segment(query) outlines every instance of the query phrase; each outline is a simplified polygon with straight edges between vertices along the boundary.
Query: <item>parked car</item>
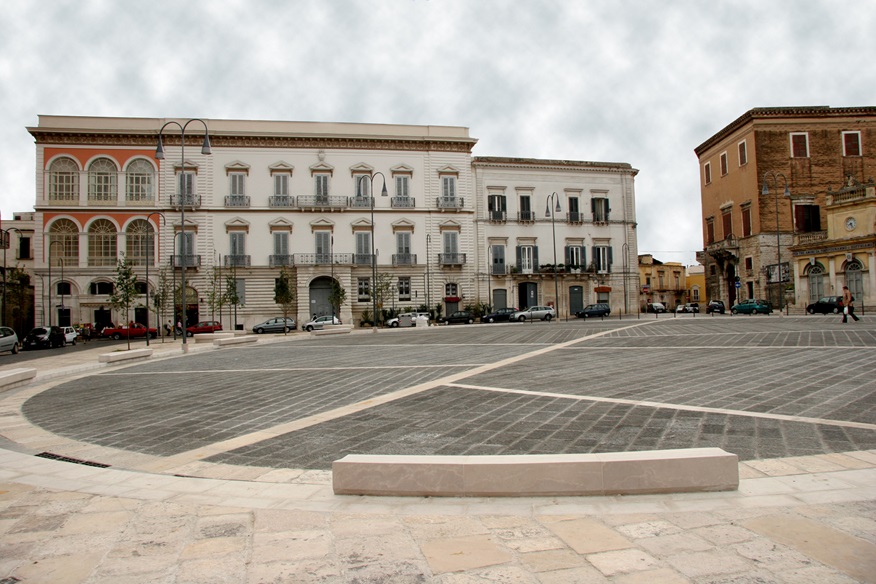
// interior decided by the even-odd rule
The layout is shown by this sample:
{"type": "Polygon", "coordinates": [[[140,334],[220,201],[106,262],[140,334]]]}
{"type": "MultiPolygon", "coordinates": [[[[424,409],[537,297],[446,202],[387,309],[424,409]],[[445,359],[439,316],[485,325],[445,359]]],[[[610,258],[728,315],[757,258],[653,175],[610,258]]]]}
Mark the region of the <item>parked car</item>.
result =
{"type": "Polygon", "coordinates": [[[510,318],[513,321],[523,322],[527,320],[542,320],[549,321],[555,317],[555,312],[552,307],[544,306],[533,306],[526,309],[518,311],[512,314],[510,318]]]}
{"type": "Polygon", "coordinates": [[[457,323],[470,324],[474,323],[475,318],[473,313],[468,311],[457,311],[446,316],[439,318],[437,322],[441,323],[450,324],[457,323]]]}
{"type": "Polygon", "coordinates": [[[429,320],[431,315],[427,312],[409,312],[407,313],[402,313],[397,317],[390,319],[386,322],[386,325],[394,328],[399,326],[410,327],[416,326],[417,322],[417,319],[422,317],[429,320]]]}
{"type": "Polygon", "coordinates": [[[746,299],[731,307],[731,314],[758,314],[756,313],[768,314],[772,311],[771,304],[765,300],[759,299],[746,299]]]}
{"type": "Polygon", "coordinates": [[[308,322],[302,325],[302,329],[308,332],[315,330],[322,330],[325,325],[338,325],[343,324],[339,318],[331,316],[321,316],[315,318],[308,322]]]}
{"type": "Polygon", "coordinates": [[[677,308],[676,307],[676,312],[693,313],[699,313],[699,307],[698,303],[686,303],[684,304],[679,304],[677,308]]]}
{"type": "Polygon", "coordinates": [[[186,327],[186,336],[191,337],[195,334],[211,333],[223,330],[220,322],[216,321],[203,321],[190,326],[186,327]]]}
{"type": "Polygon", "coordinates": [[[652,313],[666,313],[666,308],[664,304],[659,302],[656,302],[647,304],[646,311],[652,313]]]}
{"type": "Polygon", "coordinates": [[[807,306],[806,310],[808,314],[814,314],[818,313],[823,314],[837,314],[841,312],[843,308],[843,300],[842,296],[828,296],[819,299],[818,301],[807,306]]]}
{"type": "Polygon", "coordinates": [[[505,308],[501,308],[494,311],[481,317],[481,322],[488,323],[501,322],[505,322],[509,321],[514,313],[518,312],[518,309],[514,307],[507,307],[505,308]]]}
{"type": "Polygon", "coordinates": [[[68,344],[76,345],[79,334],[75,328],[71,326],[61,327],[65,335],[65,339],[68,344]]]}
{"type": "Polygon", "coordinates": [[[36,327],[31,330],[25,338],[22,347],[26,350],[41,348],[54,348],[66,346],[66,338],[61,328],[57,326],[49,327],[36,327]]]}
{"type": "Polygon", "coordinates": [[[258,334],[271,333],[278,333],[296,330],[297,326],[295,319],[290,317],[274,317],[255,325],[252,329],[254,333],[258,334]]]}
{"type": "Polygon", "coordinates": [[[112,327],[107,327],[102,330],[103,337],[111,338],[115,340],[139,338],[145,338],[147,334],[153,339],[157,337],[157,328],[151,327],[148,329],[143,325],[139,323],[134,323],[130,326],[112,327]]]}
{"type": "Polygon", "coordinates": [[[12,328],[6,327],[0,327],[0,352],[10,351],[13,355],[19,353],[21,346],[16,332],[12,328]]]}
{"type": "Polygon", "coordinates": [[[725,306],[722,300],[711,300],[708,304],[706,308],[706,314],[716,313],[725,314],[725,306]]]}
{"type": "Polygon", "coordinates": [[[611,311],[608,303],[597,303],[585,306],[583,310],[576,312],[576,317],[581,318],[600,317],[609,316],[611,311]]]}

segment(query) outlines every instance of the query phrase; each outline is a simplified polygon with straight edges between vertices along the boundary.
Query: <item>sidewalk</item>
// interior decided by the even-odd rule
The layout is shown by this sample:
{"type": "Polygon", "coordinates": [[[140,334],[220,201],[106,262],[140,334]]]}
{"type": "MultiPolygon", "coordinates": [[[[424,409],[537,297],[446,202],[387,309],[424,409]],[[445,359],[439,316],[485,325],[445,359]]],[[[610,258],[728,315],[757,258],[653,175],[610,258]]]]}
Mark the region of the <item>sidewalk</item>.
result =
{"type": "MultiPolygon", "coordinates": [[[[486,582],[561,583],[798,582],[827,583],[876,582],[876,451],[742,462],[738,492],[617,497],[468,499],[344,497],[332,494],[329,472],[203,464],[198,478],[91,466],[37,457],[26,442],[0,441],[0,580],[13,577],[24,583],[123,583],[416,582],[461,583],[486,582]]],[[[110,368],[97,364],[97,355],[112,347],[97,345],[78,352],[51,351],[26,365],[39,369],[34,386],[49,387],[59,379],[110,368]]],[[[156,358],[182,357],[181,344],[151,342],[156,358]]],[[[16,422],[8,410],[0,414],[4,426],[16,422]]],[[[12,404],[20,390],[12,390],[0,399],[12,404]]],[[[191,344],[190,351],[213,350],[211,345],[191,344]]]]}

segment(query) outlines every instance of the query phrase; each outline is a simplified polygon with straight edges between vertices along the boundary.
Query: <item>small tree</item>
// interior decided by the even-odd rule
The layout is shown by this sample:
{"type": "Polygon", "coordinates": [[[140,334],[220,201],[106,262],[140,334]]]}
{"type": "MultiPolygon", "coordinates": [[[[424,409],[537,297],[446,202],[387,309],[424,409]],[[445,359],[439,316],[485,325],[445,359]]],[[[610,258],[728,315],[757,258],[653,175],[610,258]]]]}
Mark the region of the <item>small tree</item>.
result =
{"type": "Polygon", "coordinates": [[[153,309],[155,313],[158,324],[157,328],[162,337],[162,343],[165,335],[162,325],[171,294],[171,284],[167,276],[166,268],[162,267],[159,271],[157,285],[152,299],[153,309]]]}
{"type": "MultiPolygon", "coordinates": [[[[13,322],[18,324],[14,327],[20,336],[24,336],[24,330],[23,323],[27,314],[32,305],[32,300],[33,296],[31,288],[31,281],[30,276],[23,266],[17,265],[7,273],[7,301],[11,310],[13,322]]],[[[9,307],[4,307],[8,311],[9,307]]]]}
{"type": "MultiPolygon", "coordinates": [[[[117,274],[114,280],[114,289],[109,298],[110,302],[114,309],[119,310],[123,310],[126,322],[130,322],[129,316],[131,303],[138,297],[137,281],[136,276],[124,257],[117,262],[117,274]]],[[[130,329],[128,329],[127,340],[128,349],[130,350],[130,329]]]]}
{"type": "Polygon", "coordinates": [[[232,269],[232,271],[226,275],[226,286],[224,294],[225,302],[230,306],[234,306],[234,324],[236,329],[237,321],[237,306],[242,304],[241,299],[238,293],[236,274],[236,270],[232,269]]]}
{"type": "Polygon", "coordinates": [[[287,317],[294,308],[296,297],[292,280],[285,266],[281,270],[280,276],[275,281],[274,296],[274,300],[281,308],[284,320],[284,335],[288,332],[288,328],[285,324],[287,317]]]}
{"type": "Polygon", "coordinates": [[[221,272],[219,266],[213,266],[209,283],[210,287],[207,293],[207,302],[211,309],[211,317],[215,319],[215,313],[218,308],[221,322],[222,309],[226,302],[226,295],[222,289],[221,272]]]}
{"type": "Polygon", "coordinates": [[[336,316],[340,314],[340,308],[346,301],[346,289],[336,280],[332,280],[331,290],[329,296],[329,301],[333,309],[333,314],[336,316]]]}
{"type": "MultiPolygon", "coordinates": [[[[393,280],[391,274],[387,273],[380,273],[377,277],[377,283],[374,292],[377,298],[378,313],[374,318],[375,321],[380,321],[383,311],[384,302],[390,295],[393,280]]],[[[375,322],[375,326],[379,326],[380,322],[375,322]]]]}

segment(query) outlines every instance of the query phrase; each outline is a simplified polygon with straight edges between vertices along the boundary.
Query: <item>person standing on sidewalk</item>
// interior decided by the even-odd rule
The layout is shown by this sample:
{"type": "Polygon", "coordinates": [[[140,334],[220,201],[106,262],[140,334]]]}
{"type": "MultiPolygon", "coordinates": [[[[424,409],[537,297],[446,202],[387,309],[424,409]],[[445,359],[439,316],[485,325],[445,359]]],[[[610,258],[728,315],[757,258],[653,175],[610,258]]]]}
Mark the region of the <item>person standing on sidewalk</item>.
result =
{"type": "Polygon", "coordinates": [[[848,316],[850,316],[855,320],[853,321],[858,321],[859,319],[854,313],[854,298],[851,294],[847,286],[843,286],[843,318],[842,322],[847,323],[848,316]]]}

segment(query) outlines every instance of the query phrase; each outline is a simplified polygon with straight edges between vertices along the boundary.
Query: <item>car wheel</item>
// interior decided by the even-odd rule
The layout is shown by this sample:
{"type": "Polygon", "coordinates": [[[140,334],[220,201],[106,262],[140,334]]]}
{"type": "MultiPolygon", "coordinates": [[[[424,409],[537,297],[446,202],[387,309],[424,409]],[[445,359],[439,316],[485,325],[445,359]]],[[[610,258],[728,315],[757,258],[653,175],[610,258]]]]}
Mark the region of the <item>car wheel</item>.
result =
{"type": "Polygon", "coordinates": [[[550,322],[552,320],[552,316],[549,314],[545,316],[544,320],[548,322],[550,322]]]}
{"type": "Polygon", "coordinates": [[[262,334],[264,333],[264,329],[260,327],[258,328],[257,328],[253,331],[257,334],[262,334]]]}
{"type": "Polygon", "coordinates": [[[839,309],[835,307],[834,307],[832,311],[834,315],[839,313],[839,309]]]}
{"type": "Polygon", "coordinates": [[[77,341],[75,338],[72,342],[72,344],[74,347],[77,343],[77,341]]]}
{"type": "Polygon", "coordinates": [[[491,317],[492,318],[488,318],[487,321],[489,323],[494,323],[495,321],[495,319],[491,317]]]}
{"type": "Polygon", "coordinates": [[[731,309],[731,314],[736,315],[738,314],[738,310],[734,309],[731,309]]]}
{"type": "Polygon", "coordinates": [[[12,354],[18,354],[20,350],[20,346],[18,343],[14,343],[11,350],[12,354]]]}
{"type": "Polygon", "coordinates": [[[58,345],[62,348],[66,347],[66,338],[65,338],[60,341],[60,345],[58,345]]]}
{"type": "Polygon", "coordinates": [[[394,321],[396,322],[391,323],[390,327],[393,328],[397,328],[399,325],[398,321],[394,321]]]}
{"type": "Polygon", "coordinates": [[[524,322],[526,320],[525,317],[526,316],[521,315],[518,319],[519,322],[524,322]]]}
{"type": "Polygon", "coordinates": [[[193,337],[193,333],[189,331],[186,331],[186,336],[189,337],[193,337]]]}
{"type": "Polygon", "coordinates": [[[470,319],[467,319],[467,324],[473,324],[474,320],[472,318],[468,318],[470,319]]]}
{"type": "Polygon", "coordinates": [[[314,330],[313,326],[307,326],[305,330],[308,332],[312,332],[314,330]]]}
{"type": "Polygon", "coordinates": [[[112,336],[113,339],[119,341],[117,340],[121,340],[122,336],[118,333],[114,333],[112,336]]]}

